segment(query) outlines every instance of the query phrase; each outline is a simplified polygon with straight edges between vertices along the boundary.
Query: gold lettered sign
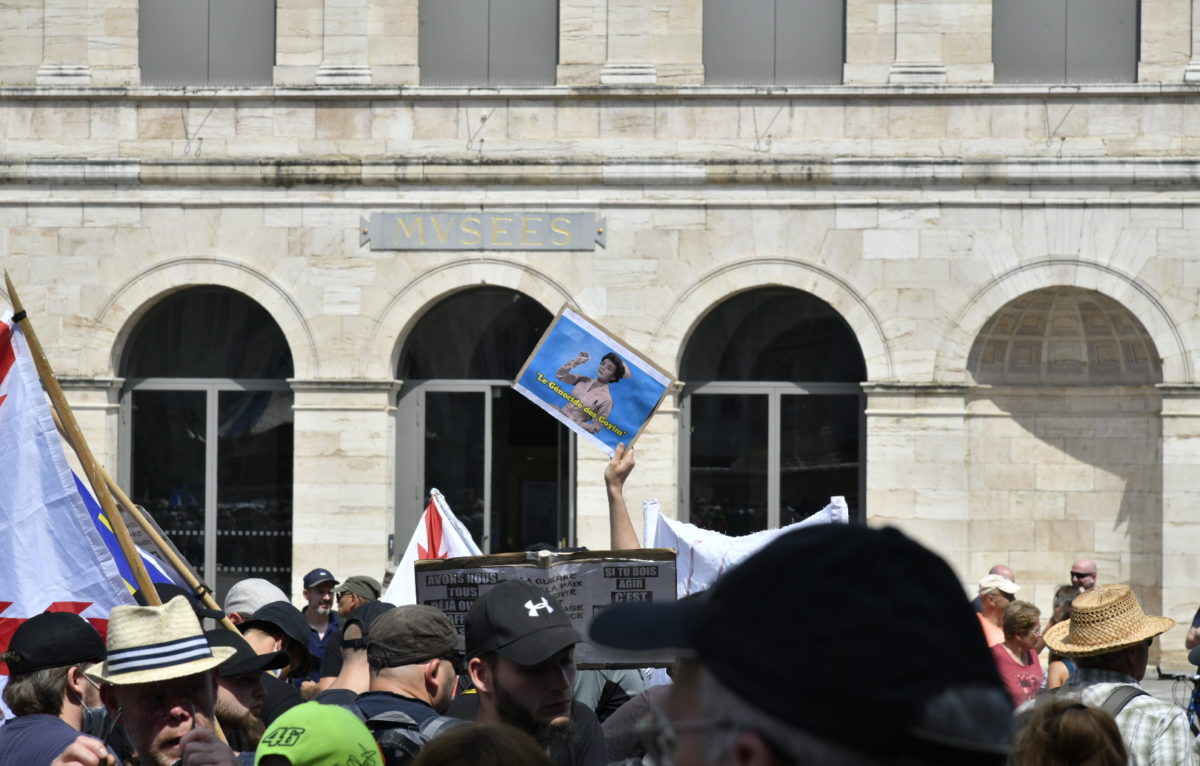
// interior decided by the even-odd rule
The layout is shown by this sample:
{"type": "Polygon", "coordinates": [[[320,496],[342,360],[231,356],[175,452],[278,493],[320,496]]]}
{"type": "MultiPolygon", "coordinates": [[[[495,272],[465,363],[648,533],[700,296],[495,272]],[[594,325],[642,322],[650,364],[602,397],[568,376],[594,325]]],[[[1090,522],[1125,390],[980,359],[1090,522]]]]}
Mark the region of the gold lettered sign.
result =
{"type": "Polygon", "coordinates": [[[577,212],[427,212],[375,212],[367,219],[361,219],[360,246],[369,244],[371,250],[593,250],[596,246],[605,247],[605,220],[593,213],[577,212]]]}

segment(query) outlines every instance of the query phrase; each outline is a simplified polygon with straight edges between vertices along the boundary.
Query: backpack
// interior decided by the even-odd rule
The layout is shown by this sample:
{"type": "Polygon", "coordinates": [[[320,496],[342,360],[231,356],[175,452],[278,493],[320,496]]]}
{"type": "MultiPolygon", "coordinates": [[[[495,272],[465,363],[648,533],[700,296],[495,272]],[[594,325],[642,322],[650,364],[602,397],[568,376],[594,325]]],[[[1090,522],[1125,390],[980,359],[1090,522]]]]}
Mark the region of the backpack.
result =
{"type": "Polygon", "coordinates": [[[342,705],[365,724],[381,748],[386,766],[404,766],[412,761],[429,741],[448,729],[467,722],[449,716],[435,715],[418,724],[414,718],[400,711],[389,711],[367,718],[357,704],[342,705]]]}

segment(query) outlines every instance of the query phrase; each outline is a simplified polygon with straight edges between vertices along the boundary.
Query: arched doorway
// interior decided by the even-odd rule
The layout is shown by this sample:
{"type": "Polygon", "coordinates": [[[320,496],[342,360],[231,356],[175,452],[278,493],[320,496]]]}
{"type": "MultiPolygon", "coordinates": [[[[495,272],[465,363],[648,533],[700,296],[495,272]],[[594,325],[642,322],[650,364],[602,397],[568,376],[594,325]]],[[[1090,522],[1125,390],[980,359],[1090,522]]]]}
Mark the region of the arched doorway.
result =
{"type": "Polygon", "coordinates": [[[291,582],[293,421],[291,391],[286,380],[293,375],[292,356],[280,328],[264,309],[248,297],[226,288],[203,286],[174,292],[149,310],[132,331],[120,365],[123,376],[121,434],[122,480],[135,502],[146,508],[180,551],[222,598],[232,583],[248,577],[264,577],[288,593],[291,582]]]}
{"type": "Polygon", "coordinates": [[[458,292],[429,309],[416,324],[402,349],[397,376],[403,382],[398,403],[397,534],[406,541],[431,488],[438,488],[484,552],[517,551],[539,542],[565,546],[574,542],[574,441],[569,431],[509,387],[553,317],[536,301],[510,289],[481,287],[458,292]]]}
{"type": "Polygon", "coordinates": [[[1162,398],[1155,384],[1162,382],[1162,362],[1151,335],[1127,307],[1099,292],[1068,285],[1033,290],[1006,303],[982,326],[969,352],[967,367],[974,384],[967,401],[970,471],[971,519],[968,544],[978,571],[995,562],[1006,562],[1029,581],[1042,572],[1030,600],[1051,598],[1056,585],[1067,583],[1068,564],[1080,555],[1095,559],[1104,581],[1133,584],[1147,611],[1161,608],[1162,510],[1162,398]]]}
{"type": "Polygon", "coordinates": [[[681,415],[683,449],[680,508],[686,508],[692,524],[739,535],[796,522],[823,508],[831,496],[844,495],[852,515],[861,517],[864,492],[863,426],[865,363],[856,338],[844,320],[824,301],[796,289],[771,287],[747,291],[720,303],[702,319],[688,341],[680,369],[685,384],[681,415]]]}

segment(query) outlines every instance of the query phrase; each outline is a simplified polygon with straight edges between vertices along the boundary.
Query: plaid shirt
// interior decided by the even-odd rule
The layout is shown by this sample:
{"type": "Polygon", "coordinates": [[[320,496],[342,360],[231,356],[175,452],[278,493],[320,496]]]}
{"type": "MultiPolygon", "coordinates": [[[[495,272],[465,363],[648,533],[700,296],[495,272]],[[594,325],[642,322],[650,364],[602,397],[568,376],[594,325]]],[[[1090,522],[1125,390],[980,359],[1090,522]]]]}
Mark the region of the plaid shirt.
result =
{"type": "MultiPolygon", "coordinates": [[[[1134,697],[1115,718],[1130,755],[1130,763],[1134,766],[1196,766],[1197,762],[1193,747],[1193,739],[1183,709],[1149,695],[1134,697]]],[[[1111,692],[1121,685],[1138,685],[1135,679],[1120,672],[1095,668],[1077,668],[1063,692],[1077,694],[1083,703],[1097,708],[1101,707],[1111,692]]]]}

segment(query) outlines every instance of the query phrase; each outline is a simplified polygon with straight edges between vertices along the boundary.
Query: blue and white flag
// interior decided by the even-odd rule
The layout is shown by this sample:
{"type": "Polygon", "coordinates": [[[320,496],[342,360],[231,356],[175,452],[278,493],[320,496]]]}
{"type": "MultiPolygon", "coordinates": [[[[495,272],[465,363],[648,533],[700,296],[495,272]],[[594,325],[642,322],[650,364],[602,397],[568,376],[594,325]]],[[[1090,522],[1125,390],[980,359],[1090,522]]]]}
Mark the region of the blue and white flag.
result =
{"type": "MultiPolygon", "coordinates": [[[[109,611],[116,605],[134,603],[115,560],[88,513],[69,466],[23,332],[7,312],[0,320],[0,651],[6,650],[12,634],[25,619],[46,611],[67,611],[83,615],[104,635],[109,611]]],[[[0,666],[0,685],[7,680],[7,668],[0,666]]]]}

